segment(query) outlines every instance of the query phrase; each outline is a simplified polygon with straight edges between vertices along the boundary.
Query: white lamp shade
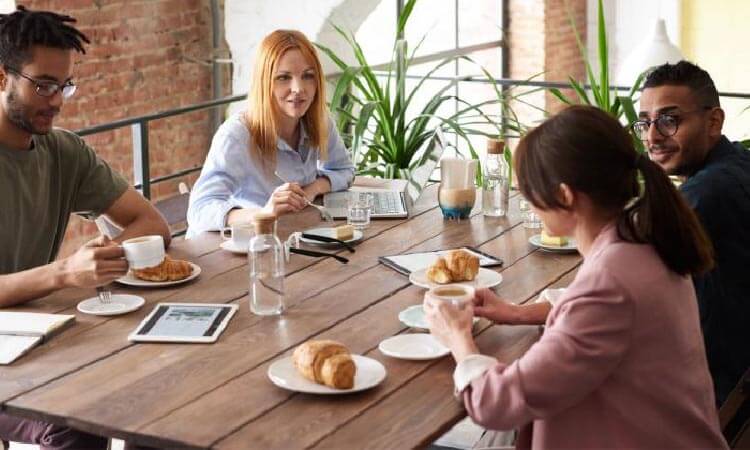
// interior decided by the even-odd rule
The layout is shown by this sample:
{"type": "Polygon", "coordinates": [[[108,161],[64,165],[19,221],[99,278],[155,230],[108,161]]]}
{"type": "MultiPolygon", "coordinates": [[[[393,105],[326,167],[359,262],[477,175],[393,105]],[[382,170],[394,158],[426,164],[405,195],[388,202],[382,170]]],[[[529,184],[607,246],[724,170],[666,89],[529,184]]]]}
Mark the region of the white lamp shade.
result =
{"type": "Polygon", "coordinates": [[[642,43],[637,46],[625,60],[618,72],[616,81],[618,85],[625,86],[631,86],[642,72],[651,67],[669,63],[673,64],[685,58],[678,47],[671,43],[667,34],[665,23],[663,19],[659,19],[656,23],[652,34],[642,43]]]}

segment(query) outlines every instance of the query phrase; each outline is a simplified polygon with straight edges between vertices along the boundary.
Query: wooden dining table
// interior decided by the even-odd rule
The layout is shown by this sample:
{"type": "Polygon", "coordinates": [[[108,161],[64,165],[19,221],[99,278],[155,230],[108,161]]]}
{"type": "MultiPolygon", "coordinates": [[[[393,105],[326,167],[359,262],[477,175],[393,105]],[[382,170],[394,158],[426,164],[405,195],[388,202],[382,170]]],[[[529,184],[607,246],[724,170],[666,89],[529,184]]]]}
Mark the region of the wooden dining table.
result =
{"type": "MultiPolygon", "coordinates": [[[[452,376],[455,365],[451,356],[425,361],[402,360],[386,356],[377,349],[380,341],[398,334],[416,332],[399,321],[398,312],[422,302],[425,289],[410,284],[407,277],[377,262],[379,256],[470,246],[502,259],[502,283],[494,289],[502,298],[517,304],[534,301],[544,288],[569,285],[581,261],[580,255],[541,251],[528,243],[528,238],[540,230],[524,229],[515,192],[507,217],[484,217],[479,199],[468,220],[444,220],[437,203],[437,186],[428,186],[412,208],[408,219],[373,220],[352,254],[343,248],[331,250],[350,259],[346,265],[333,259],[292,255],[286,266],[285,290],[287,310],[280,316],[262,317],[250,313],[248,292],[249,278],[246,256],[221,250],[219,233],[206,233],[190,240],[176,239],[167,251],[172,257],[192,261],[203,269],[198,278],[182,285],[153,289],[115,285],[114,292],[141,295],[146,304],[136,312],[118,316],[91,316],[76,311],[77,302],[95,295],[94,289],[67,289],[12,309],[24,311],[76,314],[75,324],[8,366],[0,366],[0,401],[5,412],[155,447],[237,449],[262,448],[410,448],[427,446],[466,415],[463,405],[454,398],[452,376]],[[368,391],[343,395],[318,395],[298,393],[274,386],[266,375],[270,364],[291,354],[294,348],[305,341],[322,338],[339,340],[353,352],[379,360],[388,372],[383,382],[368,391]],[[233,303],[240,307],[217,342],[210,344],[134,343],[126,338],[158,302],[233,303]]],[[[540,326],[496,325],[482,319],[473,328],[480,350],[508,363],[518,358],[540,337],[540,326]]],[[[317,211],[310,207],[299,213],[281,217],[277,226],[280,239],[295,231],[323,225],[317,211]]]]}

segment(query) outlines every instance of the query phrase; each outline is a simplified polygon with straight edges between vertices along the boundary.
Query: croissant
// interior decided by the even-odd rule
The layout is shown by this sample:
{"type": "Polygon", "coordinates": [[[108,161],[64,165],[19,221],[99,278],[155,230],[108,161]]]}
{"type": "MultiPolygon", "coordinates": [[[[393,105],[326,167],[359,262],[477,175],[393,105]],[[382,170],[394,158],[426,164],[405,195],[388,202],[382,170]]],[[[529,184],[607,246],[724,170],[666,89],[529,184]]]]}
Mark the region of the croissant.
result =
{"type": "Polygon", "coordinates": [[[153,267],[141,269],[132,269],[133,275],[142,280],[158,282],[169,281],[176,281],[184,279],[191,275],[192,271],[192,267],[190,263],[186,261],[172,259],[167,255],[159,265],[153,267]]]}
{"type": "Polygon", "coordinates": [[[427,269],[426,275],[429,280],[436,283],[442,284],[451,283],[452,281],[452,275],[447,266],[446,261],[443,257],[438,257],[434,264],[427,269]]]}
{"type": "Polygon", "coordinates": [[[445,259],[448,270],[451,272],[452,282],[465,281],[473,281],[478,273],[479,269],[479,258],[463,250],[452,250],[445,255],[445,259]]]}
{"type": "Polygon", "coordinates": [[[356,366],[350,354],[337,354],[325,360],[321,370],[321,376],[323,384],[338,389],[351,389],[354,385],[354,377],[356,373],[356,366]]]}
{"type": "Polygon", "coordinates": [[[318,340],[303,343],[294,350],[292,357],[295,368],[308,380],[331,387],[339,389],[348,389],[353,387],[356,367],[347,348],[343,344],[329,340],[318,340]]]}

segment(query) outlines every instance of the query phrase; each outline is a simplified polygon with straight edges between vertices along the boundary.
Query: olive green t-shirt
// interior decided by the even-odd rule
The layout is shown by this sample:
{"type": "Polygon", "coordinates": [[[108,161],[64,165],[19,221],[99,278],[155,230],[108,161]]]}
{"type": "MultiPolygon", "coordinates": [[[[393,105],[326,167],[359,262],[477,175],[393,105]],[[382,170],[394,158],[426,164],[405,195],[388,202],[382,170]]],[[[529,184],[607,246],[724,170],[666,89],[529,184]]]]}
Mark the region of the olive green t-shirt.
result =
{"type": "Polygon", "coordinates": [[[46,264],[54,260],[59,250],[71,213],[81,211],[105,212],[126,190],[129,185],[124,178],[115,172],[78,136],[66,130],[55,129],[45,135],[34,135],[32,149],[27,151],[11,150],[0,145],[0,274],[13,273],[46,264]]]}

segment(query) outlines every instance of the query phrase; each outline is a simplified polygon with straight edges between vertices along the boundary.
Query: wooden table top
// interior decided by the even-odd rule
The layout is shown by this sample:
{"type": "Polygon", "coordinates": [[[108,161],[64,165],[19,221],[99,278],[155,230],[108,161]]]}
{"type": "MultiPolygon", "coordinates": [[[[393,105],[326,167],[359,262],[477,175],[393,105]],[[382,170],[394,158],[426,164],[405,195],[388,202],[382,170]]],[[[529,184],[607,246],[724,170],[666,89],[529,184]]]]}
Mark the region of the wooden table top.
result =
{"type": "MultiPolygon", "coordinates": [[[[581,260],[580,255],[539,252],[526,242],[535,231],[524,229],[515,200],[507,218],[482,217],[480,200],[468,221],[444,221],[437,205],[435,185],[425,190],[408,219],[373,221],[353,254],[341,253],[351,261],[345,266],[334,260],[293,255],[287,267],[286,288],[287,311],[280,317],[258,317],[249,312],[247,258],[218,249],[221,238],[212,232],[190,240],[176,240],[168,251],[172,257],[191,260],[203,268],[199,278],[185,285],[153,290],[119,286],[114,291],[144,296],[147,305],[132,314],[110,317],[90,316],[75,311],[78,301],[95,295],[94,290],[68,289],[14,309],[18,310],[76,314],[76,324],[0,371],[0,400],[4,411],[152,446],[230,449],[265,448],[407,448],[427,445],[466,415],[452,394],[453,360],[449,357],[428,361],[408,361],[386,357],[376,347],[386,337],[411,331],[396,318],[403,308],[421,303],[424,290],[409,283],[408,278],[378,263],[377,256],[471,246],[504,259],[503,282],[495,290],[504,298],[517,304],[533,300],[545,287],[569,285],[581,260]],[[289,355],[296,345],[313,338],[331,338],[345,343],[351,351],[379,360],[387,369],[387,377],[378,387],[353,395],[319,396],[290,392],[274,386],[267,378],[267,368],[273,361],[289,355]],[[126,337],[160,301],[238,304],[240,309],[215,344],[133,344],[126,337]]],[[[538,326],[494,326],[482,319],[474,328],[480,350],[507,362],[517,359],[539,336],[538,326]]],[[[309,208],[301,213],[280,219],[279,236],[320,224],[318,213],[309,208]]]]}

